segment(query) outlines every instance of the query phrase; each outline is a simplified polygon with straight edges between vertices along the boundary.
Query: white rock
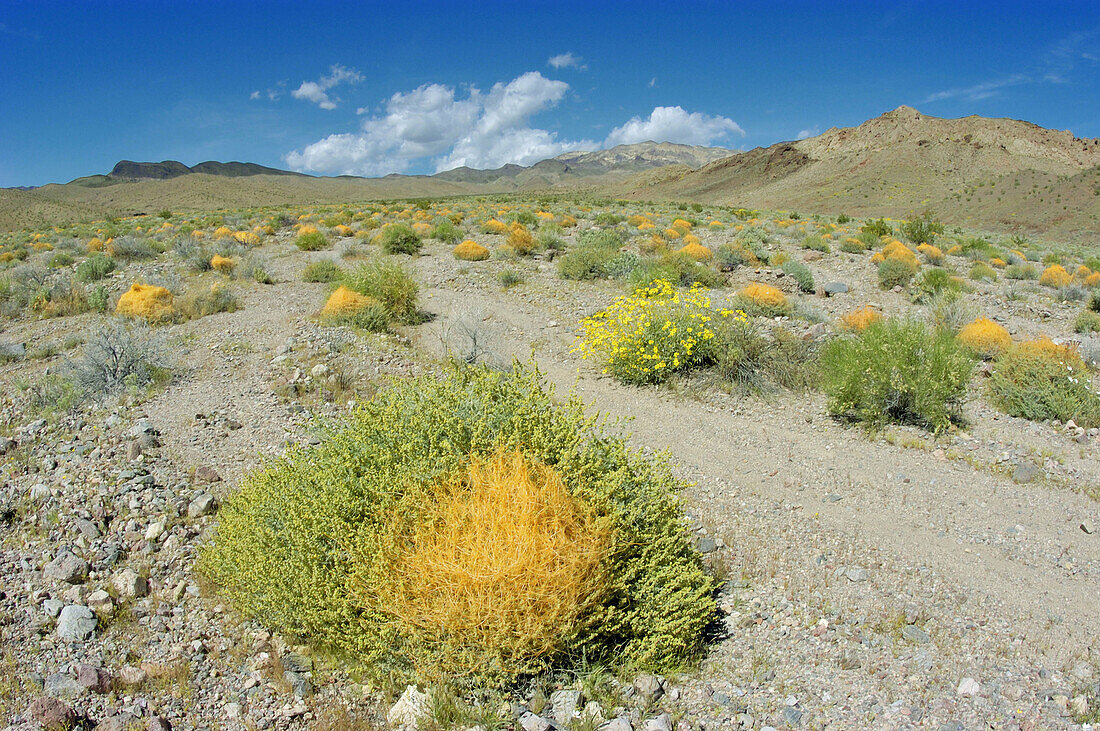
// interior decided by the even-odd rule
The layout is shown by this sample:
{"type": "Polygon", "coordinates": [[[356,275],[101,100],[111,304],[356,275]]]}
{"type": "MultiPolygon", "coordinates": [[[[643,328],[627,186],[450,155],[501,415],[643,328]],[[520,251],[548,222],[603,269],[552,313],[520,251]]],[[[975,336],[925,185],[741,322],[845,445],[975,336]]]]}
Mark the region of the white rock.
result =
{"type": "Polygon", "coordinates": [[[960,682],[957,689],[957,694],[961,696],[976,696],[980,691],[980,685],[974,678],[963,678],[960,682]]]}
{"type": "Polygon", "coordinates": [[[387,720],[392,727],[397,728],[406,727],[416,729],[421,721],[429,717],[429,696],[417,690],[415,686],[409,685],[396,702],[387,713],[387,720]]]}

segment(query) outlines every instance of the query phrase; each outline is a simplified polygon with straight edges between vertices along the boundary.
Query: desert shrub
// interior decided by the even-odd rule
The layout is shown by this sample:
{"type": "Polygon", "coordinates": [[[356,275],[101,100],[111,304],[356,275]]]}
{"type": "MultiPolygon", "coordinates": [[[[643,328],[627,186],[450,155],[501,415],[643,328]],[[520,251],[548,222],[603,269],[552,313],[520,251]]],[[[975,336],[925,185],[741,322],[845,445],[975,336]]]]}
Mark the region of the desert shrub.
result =
{"type": "Polygon", "coordinates": [[[704,246],[693,236],[690,235],[684,239],[692,238],[696,240],[686,242],[676,253],[682,254],[700,262],[710,261],[713,257],[713,252],[708,247],[704,246]]]}
{"type": "Polygon", "coordinates": [[[535,237],[521,224],[515,223],[510,227],[507,239],[507,245],[516,253],[522,256],[527,256],[534,252],[537,244],[535,237]]]}
{"type": "Polygon", "coordinates": [[[516,286],[525,281],[524,276],[519,271],[508,269],[498,273],[498,280],[502,287],[506,289],[516,286]]]}
{"type": "Polygon", "coordinates": [[[545,250],[555,252],[564,250],[566,247],[565,241],[553,230],[548,226],[544,226],[537,235],[536,240],[537,247],[545,250]]]}
{"type": "Polygon", "coordinates": [[[374,297],[361,294],[344,286],[340,286],[330,295],[320,314],[321,323],[331,325],[348,325],[364,329],[371,332],[384,332],[389,329],[390,314],[385,305],[374,297]]]}
{"type": "Polygon", "coordinates": [[[350,289],[363,295],[373,298],[384,305],[393,319],[408,323],[415,322],[418,316],[417,304],[418,286],[406,269],[398,262],[381,258],[376,258],[360,265],[344,274],[344,284],[350,289]]]}
{"type": "Polygon", "coordinates": [[[882,321],[883,317],[881,313],[868,304],[862,307],[847,313],[840,318],[838,323],[841,329],[852,331],[862,331],[873,323],[882,321]]]}
{"type": "Polygon", "coordinates": [[[816,342],[803,340],[786,328],[776,327],[766,333],[756,324],[744,318],[728,317],[720,320],[716,326],[716,336],[707,347],[712,351],[715,374],[724,382],[743,392],[759,392],[775,388],[798,390],[808,390],[816,379],[816,342]]]}
{"type": "Polygon", "coordinates": [[[848,223],[852,220],[851,217],[846,214],[842,213],[837,216],[836,221],[838,224],[843,225],[848,223]]]}
{"type": "Polygon", "coordinates": [[[622,667],[670,670],[696,656],[714,608],[714,588],[681,526],[680,487],[665,464],[642,457],[586,414],[578,397],[559,403],[537,370],[517,366],[510,372],[455,366],[439,376],[425,375],[395,383],[328,431],[318,446],[295,450],[245,479],[242,489],[225,500],[213,538],[203,551],[198,566],[240,610],[268,626],[359,662],[373,678],[424,679],[470,676],[478,682],[499,681],[582,660],[622,667]]]}
{"type": "Polygon", "coordinates": [[[1040,284],[1050,287],[1057,288],[1065,287],[1072,282],[1072,276],[1059,264],[1053,264],[1043,271],[1039,279],[1040,284]]]}
{"type": "Polygon", "coordinates": [[[489,249],[471,240],[466,240],[456,246],[452,251],[453,255],[456,259],[468,261],[482,261],[490,258],[490,253],[489,249]]]}
{"type": "Polygon", "coordinates": [[[826,253],[830,253],[830,247],[827,241],[820,236],[814,235],[809,235],[804,238],[801,243],[801,248],[826,253]]]}
{"type": "Polygon", "coordinates": [[[84,394],[91,396],[114,393],[123,389],[138,389],[166,381],[170,375],[169,365],[164,355],[166,349],[163,339],[153,334],[143,321],[129,322],[112,321],[103,327],[98,327],[88,334],[83,350],[78,357],[66,364],[67,375],[84,394]]]}
{"type": "Polygon", "coordinates": [[[379,240],[384,251],[388,254],[406,254],[413,255],[418,253],[423,245],[421,239],[409,225],[397,223],[389,225],[382,229],[379,240]]]}
{"type": "Polygon", "coordinates": [[[1082,427],[1089,428],[1100,425],[1100,396],[1092,386],[1085,362],[1073,347],[1056,344],[1049,340],[1040,340],[1019,343],[1005,349],[995,361],[993,371],[988,380],[990,394],[994,403],[1008,414],[1036,421],[1050,419],[1072,420],[1082,427]]]}
{"type": "Polygon", "coordinates": [[[983,262],[975,262],[969,272],[969,277],[975,281],[994,281],[998,278],[995,269],[983,262]]]}
{"type": "Polygon", "coordinates": [[[574,350],[581,353],[584,358],[598,360],[603,366],[603,372],[610,374],[624,384],[659,383],[675,372],[691,368],[706,362],[712,357],[707,344],[714,336],[713,320],[739,316],[727,310],[714,311],[702,287],[694,286],[687,293],[677,291],[670,281],[658,280],[649,287],[636,289],[633,293],[618,298],[607,307],[582,321],[574,350]]]}
{"type": "Polygon", "coordinates": [[[629,273],[629,282],[634,289],[647,289],[653,287],[658,281],[665,280],[682,287],[690,287],[697,284],[710,289],[719,285],[719,279],[713,270],[697,261],[691,256],[678,252],[671,252],[655,260],[648,260],[640,263],[629,273]]]}
{"type": "Polygon", "coordinates": [[[1038,273],[1035,267],[1030,264],[1014,264],[1006,267],[1004,271],[1005,278],[1013,280],[1034,280],[1038,278],[1038,273]]]}
{"type": "Polygon", "coordinates": [[[987,318],[983,317],[977,319],[963,327],[956,336],[960,343],[971,350],[977,356],[984,359],[990,359],[996,357],[1012,344],[1012,338],[1008,331],[1001,325],[987,318]]]}
{"type": "Polygon", "coordinates": [[[957,289],[945,289],[931,296],[928,301],[932,321],[934,326],[952,333],[957,333],[977,316],[977,312],[974,306],[963,297],[957,289]]]}
{"type": "Polygon", "coordinates": [[[926,299],[942,292],[961,291],[961,285],[957,278],[948,271],[938,267],[932,267],[922,272],[915,284],[919,299],[926,299]]]}
{"type": "Polygon", "coordinates": [[[115,259],[128,260],[138,260],[154,258],[161,252],[156,247],[153,242],[147,239],[138,239],[132,236],[127,235],[114,238],[105,247],[105,252],[115,259]]]}
{"type": "Polygon", "coordinates": [[[797,282],[800,290],[805,293],[813,293],[815,290],[815,284],[813,275],[809,267],[802,263],[794,260],[788,260],[781,265],[781,270],[797,282]]]}
{"type": "Polygon", "coordinates": [[[82,262],[75,268],[74,277],[76,281],[85,283],[95,281],[102,279],[112,272],[116,267],[116,263],[114,259],[102,253],[96,253],[82,262]]]}
{"type": "Polygon", "coordinates": [[[235,259],[215,254],[210,261],[210,268],[227,276],[233,275],[237,263],[235,259]]]}
{"type": "Polygon", "coordinates": [[[877,238],[884,236],[891,236],[895,233],[893,227],[883,219],[879,219],[869,221],[861,226],[860,231],[871,235],[877,238]]]}
{"type": "Polygon", "coordinates": [[[218,282],[208,286],[197,286],[188,291],[179,299],[178,310],[183,317],[193,319],[225,312],[234,312],[240,309],[239,301],[232,291],[222,283],[218,282]]]}
{"type": "Polygon", "coordinates": [[[563,279],[582,280],[593,279],[611,276],[609,272],[611,263],[618,255],[623,242],[621,237],[617,232],[609,230],[600,231],[590,229],[578,235],[578,244],[559,259],[559,274],[563,279]]]}
{"type": "Polygon", "coordinates": [[[461,240],[461,231],[448,219],[443,219],[436,224],[431,233],[431,238],[433,238],[449,244],[455,244],[461,240]]]}
{"type": "Polygon", "coordinates": [[[299,234],[295,240],[295,244],[300,250],[307,251],[316,251],[328,248],[329,243],[324,234],[317,230],[313,229],[299,234]]]}
{"type": "Polygon", "coordinates": [[[507,225],[500,221],[495,219],[490,219],[482,223],[480,229],[482,233],[491,234],[507,234],[509,230],[507,225]]]}
{"type": "Polygon", "coordinates": [[[1093,312],[1100,313],[1100,292],[1094,292],[1090,297],[1087,305],[1087,309],[1093,312]]]}
{"type": "Polygon", "coordinates": [[[960,346],[950,333],[929,328],[918,321],[887,320],[872,323],[862,330],[830,342],[822,354],[822,385],[828,396],[829,413],[858,421],[868,428],[880,427],[887,423],[912,423],[937,432],[946,428],[957,418],[974,366],[974,361],[967,350],[960,346]]]}
{"type": "Polygon", "coordinates": [[[906,287],[910,282],[917,271],[915,263],[899,258],[887,258],[878,263],[878,278],[880,287],[884,289],[891,289],[896,286],[906,287]]]}
{"type": "Polygon", "coordinates": [[[116,313],[126,317],[143,319],[152,323],[165,322],[173,318],[176,314],[172,293],[166,288],[158,286],[133,283],[130,289],[121,295],[116,305],[116,313]]]}
{"type": "Polygon", "coordinates": [[[75,257],[69,252],[62,251],[56,253],[49,259],[48,266],[51,268],[57,269],[71,266],[75,261],[75,257]]]}
{"type": "Polygon", "coordinates": [[[769,285],[754,282],[741,289],[735,299],[735,307],[749,315],[755,316],[774,317],[789,314],[791,307],[785,294],[780,290],[769,285]]]}
{"type": "Polygon", "coordinates": [[[726,243],[720,245],[717,249],[715,255],[715,260],[720,270],[725,271],[732,271],[749,262],[747,252],[741,247],[734,244],[726,243]]]}
{"type": "Polygon", "coordinates": [[[930,244],[934,241],[935,236],[944,232],[943,224],[934,220],[928,213],[921,217],[903,222],[900,227],[900,232],[913,244],[930,244]]]}
{"type": "Polygon", "coordinates": [[[269,272],[266,264],[262,261],[248,260],[243,267],[243,271],[246,276],[257,283],[267,285],[274,284],[274,279],[269,272]]]}
{"type": "Polygon", "coordinates": [[[855,237],[847,237],[841,241],[839,246],[840,250],[846,253],[857,254],[861,254],[874,246],[877,242],[877,238],[870,244],[864,242],[861,238],[855,237]]]}
{"type": "Polygon", "coordinates": [[[1065,302],[1073,302],[1085,300],[1088,294],[1087,290],[1083,287],[1073,283],[1058,288],[1056,295],[1056,299],[1065,302]]]}
{"type": "Polygon", "coordinates": [[[1093,333],[1100,332],[1100,313],[1095,312],[1086,309],[1081,311],[1074,320],[1074,330],[1079,333],[1093,333]]]}
{"type": "Polygon", "coordinates": [[[332,260],[322,259],[307,265],[303,271],[302,280],[309,283],[329,283],[339,281],[343,275],[343,269],[332,260]]]}

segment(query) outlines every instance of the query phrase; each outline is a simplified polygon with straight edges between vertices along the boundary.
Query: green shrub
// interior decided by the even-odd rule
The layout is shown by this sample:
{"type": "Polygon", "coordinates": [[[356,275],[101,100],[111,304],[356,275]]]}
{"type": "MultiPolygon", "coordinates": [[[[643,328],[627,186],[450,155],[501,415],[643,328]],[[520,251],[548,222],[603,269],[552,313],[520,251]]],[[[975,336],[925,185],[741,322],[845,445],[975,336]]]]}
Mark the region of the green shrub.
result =
{"type": "Polygon", "coordinates": [[[655,260],[643,261],[630,271],[629,282],[633,288],[649,288],[660,280],[666,280],[677,286],[690,287],[697,284],[710,289],[719,285],[719,278],[715,272],[686,253],[670,252],[655,260]]]}
{"type": "Polygon", "coordinates": [[[517,286],[525,281],[523,274],[515,270],[508,269],[498,273],[498,280],[503,288],[508,289],[517,286]]]}
{"type": "Polygon", "coordinates": [[[199,286],[186,293],[183,297],[179,298],[177,309],[180,314],[186,318],[193,319],[223,312],[233,312],[240,309],[240,304],[233,292],[219,282],[209,287],[199,286]]]}
{"type": "Polygon", "coordinates": [[[295,241],[295,245],[301,250],[306,251],[315,251],[324,249],[328,247],[329,243],[323,233],[319,231],[310,231],[298,236],[295,241]]]}
{"type": "Polygon", "coordinates": [[[48,265],[51,268],[63,268],[71,265],[75,262],[75,258],[71,253],[62,251],[54,254],[50,259],[48,265]]]}
{"type": "Polygon", "coordinates": [[[917,270],[917,265],[909,260],[891,257],[880,262],[878,266],[878,276],[880,287],[884,289],[891,289],[896,286],[907,287],[917,270]]]}
{"type": "Polygon", "coordinates": [[[1074,328],[1077,333],[1093,333],[1100,332],[1100,313],[1094,312],[1086,309],[1079,313],[1074,322],[1074,328]]]}
{"type": "Polygon", "coordinates": [[[830,247],[826,240],[820,236],[812,235],[803,239],[801,243],[801,248],[826,253],[830,253],[830,247]]]}
{"type": "Polygon", "coordinates": [[[116,262],[110,257],[100,252],[93,255],[78,265],[75,270],[74,277],[79,282],[88,282],[97,281],[104,278],[116,268],[116,262]]]}
{"type": "Polygon", "coordinates": [[[785,328],[777,327],[765,334],[755,322],[726,317],[716,329],[716,335],[709,347],[713,354],[715,373],[721,380],[742,392],[757,393],[776,387],[797,390],[807,390],[814,384],[816,377],[816,341],[805,341],[785,328]]]}
{"type": "Polygon", "coordinates": [[[449,244],[457,244],[462,236],[461,231],[448,219],[443,219],[434,227],[430,237],[449,244]]]}
{"type": "Polygon", "coordinates": [[[315,283],[328,283],[339,281],[343,275],[343,269],[338,265],[330,260],[324,259],[308,264],[303,272],[302,278],[304,282],[315,283]]]}
{"type": "Polygon", "coordinates": [[[1036,280],[1039,276],[1037,269],[1031,264],[1014,264],[1006,267],[1004,273],[1006,278],[1012,280],[1036,280]]]}
{"type": "MultiPolygon", "coordinates": [[[[877,238],[884,236],[893,236],[894,232],[893,227],[882,218],[870,221],[861,226],[860,231],[871,235],[877,238]]],[[[879,243],[876,240],[875,244],[879,243]]]]}
{"type": "Polygon", "coordinates": [[[837,216],[836,220],[837,224],[843,225],[848,223],[852,220],[851,217],[846,214],[842,213],[837,216]]]}
{"type": "Polygon", "coordinates": [[[990,266],[983,262],[975,262],[968,273],[971,280],[978,281],[995,281],[997,278],[996,271],[990,266]]]}
{"type": "Polygon", "coordinates": [[[1100,397],[1091,385],[1087,366],[1075,350],[1045,341],[1033,341],[1016,344],[1006,349],[994,362],[993,371],[988,380],[990,396],[996,405],[1010,415],[1038,421],[1049,419],[1072,420],[1085,429],[1100,425],[1100,397]]]}
{"type": "Polygon", "coordinates": [[[1090,296],[1087,307],[1091,311],[1100,313],[1100,291],[1095,292],[1090,296]]]}
{"type": "Polygon", "coordinates": [[[398,262],[379,257],[363,263],[353,270],[345,272],[343,280],[345,286],[358,293],[375,299],[382,303],[394,319],[407,323],[415,323],[418,318],[417,302],[418,286],[406,269],[398,262]]]}
{"type": "Polygon", "coordinates": [[[855,420],[869,428],[880,427],[887,423],[912,423],[937,432],[946,428],[957,418],[975,363],[971,355],[959,345],[951,332],[931,329],[917,321],[886,320],[873,322],[862,330],[830,342],[823,352],[821,362],[823,387],[828,396],[830,413],[855,420]]]}
{"type": "MultiPolygon", "coordinates": [[[[357,663],[370,678],[403,681],[465,675],[478,683],[510,680],[519,675],[576,662],[669,672],[694,659],[703,645],[703,631],[713,617],[715,581],[707,577],[683,527],[679,488],[665,461],[655,462],[629,449],[622,439],[606,432],[598,419],[586,416],[579,397],[559,402],[537,370],[516,365],[510,374],[479,367],[452,367],[439,377],[424,375],[395,383],[326,432],[319,446],[297,449],[247,477],[239,491],[225,499],[212,540],[203,548],[198,567],[242,613],[275,630],[357,663]],[[447,633],[447,627],[404,620],[393,612],[394,567],[445,526],[434,525],[445,486],[500,450],[515,450],[537,468],[558,473],[570,499],[607,533],[610,543],[598,555],[597,585],[538,656],[516,651],[524,645],[526,621],[511,627],[507,645],[447,633]]],[[[515,590],[508,585],[499,602],[508,602],[515,590]]]]}
{"type": "Polygon", "coordinates": [[[727,243],[723,243],[716,248],[715,255],[715,261],[721,271],[732,271],[747,263],[746,251],[738,245],[727,243]]]}
{"type": "Polygon", "coordinates": [[[384,251],[389,254],[406,254],[413,255],[418,253],[422,246],[422,241],[411,227],[405,224],[392,224],[385,227],[380,235],[380,242],[384,251]]]}
{"type": "Polygon", "coordinates": [[[811,293],[815,292],[815,285],[814,278],[810,269],[804,263],[793,260],[788,260],[781,265],[781,270],[794,279],[798,284],[801,291],[805,293],[811,293]]]}
{"type": "Polygon", "coordinates": [[[921,276],[917,278],[916,285],[920,299],[925,299],[945,291],[961,291],[961,286],[957,279],[948,271],[939,267],[932,267],[923,271],[921,276]]]}
{"type": "Polygon", "coordinates": [[[625,220],[621,215],[615,214],[608,212],[601,212],[594,218],[594,223],[599,226],[613,226],[618,224],[625,220]]]}
{"type": "Polygon", "coordinates": [[[944,232],[943,224],[934,220],[928,213],[919,218],[912,219],[901,224],[900,232],[914,244],[929,244],[933,243],[935,236],[944,232]]]}
{"type": "Polygon", "coordinates": [[[536,248],[554,252],[563,251],[566,247],[565,242],[554,230],[550,230],[546,225],[536,236],[536,248]]]}
{"type": "Polygon", "coordinates": [[[559,274],[563,279],[584,280],[602,278],[611,276],[612,262],[620,253],[619,249],[622,245],[622,238],[617,232],[609,230],[599,231],[590,229],[578,235],[578,244],[559,260],[559,274]]]}

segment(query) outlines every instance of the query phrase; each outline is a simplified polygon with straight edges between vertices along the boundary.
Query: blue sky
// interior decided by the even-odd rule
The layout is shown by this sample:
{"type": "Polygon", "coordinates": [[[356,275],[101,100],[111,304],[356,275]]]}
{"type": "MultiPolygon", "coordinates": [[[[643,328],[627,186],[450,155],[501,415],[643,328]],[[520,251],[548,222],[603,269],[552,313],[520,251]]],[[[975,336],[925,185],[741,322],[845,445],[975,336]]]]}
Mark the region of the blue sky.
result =
{"type": "Polygon", "coordinates": [[[117,160],[240,160],[325,174],[428,173],[459,164],[488,168],[511,161],[527,164],[562,151],[654,138],[745,149],[861,122],[905,103],[934,116],[979,115],[1018,118],[1085,136],[1100,136],[1100,2],[628,2],[464,3],[108,2],[0,1],[0,186],[44,184],[109,170],[117,160]]]}

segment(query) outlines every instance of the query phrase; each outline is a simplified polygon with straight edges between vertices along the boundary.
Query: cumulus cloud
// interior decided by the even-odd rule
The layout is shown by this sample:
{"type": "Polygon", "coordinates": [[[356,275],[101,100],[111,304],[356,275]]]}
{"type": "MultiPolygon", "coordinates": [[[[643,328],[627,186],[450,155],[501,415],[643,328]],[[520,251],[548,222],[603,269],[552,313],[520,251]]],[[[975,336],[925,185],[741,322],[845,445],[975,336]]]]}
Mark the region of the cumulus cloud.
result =
{"type": "Polygon", "coordinates": [[[800,130],[797,135],[796,140],[802,140],[819,135],[820,133],[819,127],[815,126],[813,128],[809,128],[800,130]]]}
{"type": "Polygon", "coordinates": [[[731,134],[745,134],[732,119],[687,112],[680,107],[656,107],[646,120],[636,118],[613,130],[605,141],[561,139],[555,132],[531,126],[532,117],[557,105],[569,91],[569,85],[532,70],[510,81],[494,84],[487,92],[471,86],[464,94],[449,85],[425,84],[411,91],[395,93],[383,103],[382,110],[371,115],[367,109],[360,110],[364,117],[357,131],[330,135],[284,157],[291,169],[326,174],[348,174],[370,176],[428,168],[437,172],[463,166],[484,169],[511,163],[526,165],[566,152],[648,140],[706,144],[731,134]]]}
{"type": "Polygon", "coordinates": [[[721,116],[711,116],[697,112],[689,113],[679,106],[672,107],[655,107],[648,118],[644,120],[639,117],[632,118],[625,124],[612,130],[604,143],[608,147],[624,144],[632,144],[646,141],[669,142],[694,145],[707,145],[724,138],[731,134],[744,135],[744,131],[734,120],[721,116]]]}
{"type": "Polygon", "coordinates": [[[336,64],[330,67],[330,73],[315,81],[303,81],[300,86],[291,93],[294,98],[317,104],[320,108],[328,110],[335,109],[338,104],[329,96],[328,91],[342,83],[356,84],[362,81],[364,77],[356,70],[336,64]]]}
{"type": "Polygon", "coordinates": [[[583,59],[570,52],[567,52],[553,56],[548,59],[547,64],[555,69],[572,68],[583,71],[587,69],[587,65],[583,63],[583,59]]]}
{"type": "Polygon", "coordinates": [[[250,98],[252,100],[259,100],[261,97],[261,92],[258,90],[256,90],[251,93],[250,98]]]}

